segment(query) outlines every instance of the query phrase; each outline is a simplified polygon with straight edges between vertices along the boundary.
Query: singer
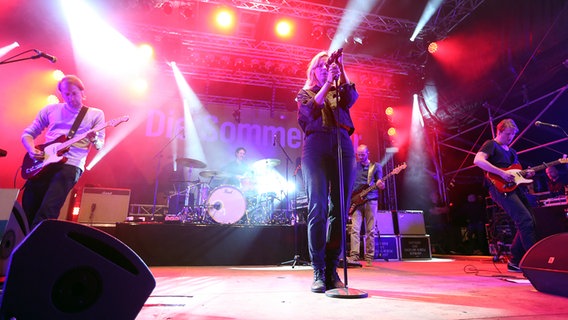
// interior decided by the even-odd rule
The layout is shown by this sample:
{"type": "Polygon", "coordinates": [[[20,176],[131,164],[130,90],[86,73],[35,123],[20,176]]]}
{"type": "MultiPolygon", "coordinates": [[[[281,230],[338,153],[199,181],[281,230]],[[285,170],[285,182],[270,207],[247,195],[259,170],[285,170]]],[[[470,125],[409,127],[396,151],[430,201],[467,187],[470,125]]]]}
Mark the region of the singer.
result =
{"type": "Polygon", "coordinates": [[[337,272],[342,243],[345,232],[341,227],[340,191],[345,196],[344,213],[348,210],[352,184],[354,179],[355,157],[353,145],[350,136],[355,130],[350,114],[350,109],[358,98],[358,94],[353,83],[349,81],[344,67],[342,49],[330,55],[325,52],[320,52],[312,58],[307,71],[307,79],[303,88],[299,90],[296,99],[298,106],[298,122],[305,135],[302,153],[302,173],[308,199],[308,215],[307,220],[309,252],[314,275],[311,292],[322,293],[330,289],[345,287],[337,272]],[[338,142],[341,143],[342,156],[343,185],[340,185],[338,162],[338,142]]]}
{"type": "Polygon", "coordinates": [[[45,139],[48,144],[56,141],[60,138],[72,135],[73,128],[77,127],[74,135],[87,134],[85,138],[70,146],[69,151],[65,153],[67,162],[52,163],[47,166],[36,176],[26,181],[22,198],[22,205],[25,212],[31,229],[46,219],[57,219],[68,194],[84,171],[87,156],[92,145],[98,150],[103,146],[105,135],[104,130],[88,133],[93,128],[105,123],[104,114],[101,109],[84,106],[84,86],[81,80],[73,75],[66,75],[58,84],[58,89],[64,102],[48,105],[41,110],[35,119],[23,132],[21,140],[30,157],[38,161],[42,161],[45,155],[42,147],[35,144],[35,139],[45,130],[45,139]],[[82,119],[78,117],[83,114],[82,119]]]}

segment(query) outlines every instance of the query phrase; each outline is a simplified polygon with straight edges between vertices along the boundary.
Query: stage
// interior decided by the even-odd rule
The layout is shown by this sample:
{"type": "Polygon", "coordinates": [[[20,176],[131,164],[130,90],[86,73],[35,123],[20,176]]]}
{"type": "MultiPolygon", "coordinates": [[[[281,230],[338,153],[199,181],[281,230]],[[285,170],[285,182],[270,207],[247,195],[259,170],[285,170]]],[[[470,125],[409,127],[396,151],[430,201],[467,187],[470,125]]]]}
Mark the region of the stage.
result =
{"type": "Polygon", "coordinates": [[[212,266],[245,265],[275,265],[293,259],[296,254],[308,261],[307,244],[307,233],[305,224],[291,225],[283,225],[189,224],[179,223],[117,223],[115,229],[101,228],[101,230],[111,233],[137,253],[149,266],[212,266]]]}
{"type": "Polygon", "coordinates": [[[395,320],[420,319],[426,320],[461,319],[477,319],[494,320],[499,319],[522,320],[542,319],[547,320],[568,318],[568,298],[538,292],[521,274],[508,273],[504,263],[494,264],[490,256],[439,256],[430,260],[390,261],[376,260],[372,267],[348,268],[349,287],[367,292],[368,297],[360,299],[339,299],[309,292],[313,275],[311,267],[269,266],[150,267],[158,283],[136,319],[141,320],[167,319],[171,320],[192,319],[210,320],[231,319],[261,320],[270,319],[383,319],[395,320]]]}

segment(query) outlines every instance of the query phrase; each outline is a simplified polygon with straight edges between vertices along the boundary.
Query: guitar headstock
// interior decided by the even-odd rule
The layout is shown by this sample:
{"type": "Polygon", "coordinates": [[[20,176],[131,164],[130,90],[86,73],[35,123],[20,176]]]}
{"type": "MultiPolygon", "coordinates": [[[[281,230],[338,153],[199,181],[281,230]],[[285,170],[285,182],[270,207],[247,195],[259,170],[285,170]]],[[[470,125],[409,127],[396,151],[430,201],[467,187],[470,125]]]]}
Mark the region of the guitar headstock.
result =
{"type": "Polygon", "coordinates": [[[397,174],[401,172],[403,170],[407,168],[407,165],[405,161],[404,163],[403,163],[399,165],[395,168],[392,171],[393,174],[397,174]]]}
{"type": "Polygon", "coordinates": [[[561,164],[565,164],[568,163],[568,158],[562,157],[564,158],[561,158],[557,161],[561,164]]]}
{"type": "Polygon", "coordinates": [[[110,120],[107,122],[108,126],[112,126],[115,127],[121,123],[126,122],[129,120],[129,116],[124,116],[110,120]]]}

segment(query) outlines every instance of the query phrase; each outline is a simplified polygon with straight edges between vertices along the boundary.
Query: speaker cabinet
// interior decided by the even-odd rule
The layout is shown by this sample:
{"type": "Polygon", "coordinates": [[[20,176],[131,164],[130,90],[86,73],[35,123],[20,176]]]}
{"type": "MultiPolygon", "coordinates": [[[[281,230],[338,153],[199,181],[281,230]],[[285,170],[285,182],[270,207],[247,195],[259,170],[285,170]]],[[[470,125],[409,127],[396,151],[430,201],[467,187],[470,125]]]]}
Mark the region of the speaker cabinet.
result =
{"type": "Polygon", "coordinates": [[[396,225],[398,228],[397,234],[404,235],[424,235],[426,234],[424,218],[423,211],[419,210],[401,210],[396,212],[396,225]]]}
{"type": "Polygon", "coordinates": [[[38,225],[14,251],[11,258],[0,304],[0,319],[135,319],[155,286],[155,279],[145,264],[130,248],[115,238],[103,232],[90,227],[68,221],[46,220],[38,225]]]}
{"type": "Polygon", "coordinates": [[[376,220],[376,224],[380,235],[392,235],[396,234],[395,231],[393,219],[393,213],[392,211],[384,210],[379,210],[377,211],[376,220]]]}
{"type": "Polygon", "coordinates": [[[553,235],[541,240],[528,250],[520,263],[520,267],[526,277],[537,290],[543,292],[568,297],[568,255],[566,248],[568,245],[568,233],[561,233],[553,235]]]}
{"type": "Polygon", "coordinates": [[[27,218],[21,206],[18,202],[15,201],[0,243],[0,276],[5,276],[7,273],[7,267],[9,259],[15,249],[23,240],[29,232],[29,228],[27,218]]]}
{"type": "Polygon", "coordinates": [[[124,222],[128,214],[130,197],[130,189],[99,188],[85,187],[81,196],[78,222],[91,225],[104,224],[114,224],[117,222],[124,222]]]}

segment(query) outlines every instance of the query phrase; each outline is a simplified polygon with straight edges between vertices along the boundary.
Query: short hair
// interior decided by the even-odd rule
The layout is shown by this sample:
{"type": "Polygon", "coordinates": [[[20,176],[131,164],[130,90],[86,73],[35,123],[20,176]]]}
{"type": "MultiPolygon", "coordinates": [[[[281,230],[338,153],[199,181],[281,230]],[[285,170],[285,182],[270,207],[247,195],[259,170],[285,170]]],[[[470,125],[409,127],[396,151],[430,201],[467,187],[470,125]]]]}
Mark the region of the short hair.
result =
{"type": "Polygon", "coordinates": [[[235,150],[235,154],[236,154],[240,151],[242,150],[246,153],[247,152],[245,148],[243,147],[239,147],[235,150]]]}
{"type": "Polygon", "coordinates": [[[358,146],[357,151],[358,153],[360,149],[362,151],[363,151],[367,153],[369,152],[368,146],[364,144],[362,144],[358,146]]]}
{"type": "Polygon", "coordinates": [[[497,132],[503,132],[505,129],[510,128],[514,128],[517,133],[519,130],[514,120],[513,120],[509,118],[502,120],[497,126],[497,132]]]}
{"type": "Polygon", "coordinates": [[[58,89],[61,93],[61,87],[64,82],[67,82],[78,87],[82,92],[85,89],[83,83],[77,76],[73,75],[66,75],[59,81],[58,85],[58,89]]]}

